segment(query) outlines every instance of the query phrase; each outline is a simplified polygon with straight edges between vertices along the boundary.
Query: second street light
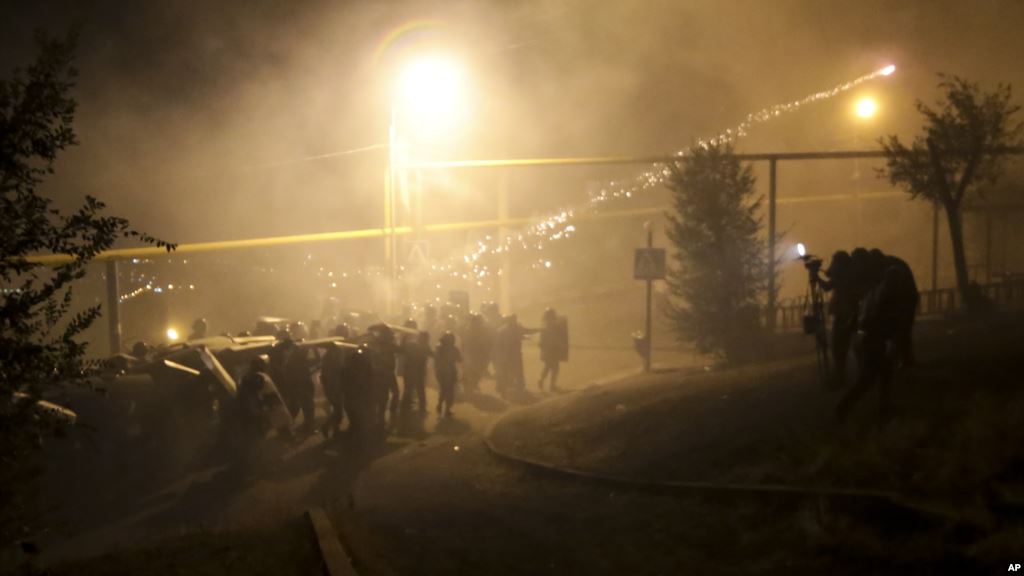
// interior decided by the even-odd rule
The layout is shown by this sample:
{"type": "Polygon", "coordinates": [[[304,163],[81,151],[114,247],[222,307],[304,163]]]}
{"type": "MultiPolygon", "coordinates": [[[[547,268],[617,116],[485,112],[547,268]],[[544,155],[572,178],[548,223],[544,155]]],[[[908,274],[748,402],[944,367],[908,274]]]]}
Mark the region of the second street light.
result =
{"type": "MultiPolygon", "coordinates": [[[[387,303],[388,314],[394,314],[398,283],[398,255],[397,236],[398,202],[400,197],[404,206],[408,209],[409,197],[404,167],[414,143],[420,150],[425,143],[436,141],[452,128],[462,110],[463,79],[462,68],[452,59],[440,54],[428,54],[407,60],[396,78],[391,97],[388,167],[385,191],[385,222],[389,233],[386,253],[389,269],[389,283],[387,303]]],[[[421,224],[421,201],[418,196],[414,202],[416,211],[415,222],[417,229],[421,224]]]]}

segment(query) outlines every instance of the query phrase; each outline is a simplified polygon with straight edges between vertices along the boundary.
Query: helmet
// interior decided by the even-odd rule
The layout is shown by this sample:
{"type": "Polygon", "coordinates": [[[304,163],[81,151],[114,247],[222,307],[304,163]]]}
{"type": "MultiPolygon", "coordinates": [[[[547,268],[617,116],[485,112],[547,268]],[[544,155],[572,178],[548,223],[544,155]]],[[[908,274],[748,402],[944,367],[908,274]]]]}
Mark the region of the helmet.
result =
{"type": "Polygon", "coordinates": [[[404,321],[403,326],[403,327],[407,328],[416,329],[418,328],[417,322],[412,318],[409,318],[404,321]]]}
{"type": "Polygon", "coordinates": [[[454,346],[455,342],[455,335],[451,331],[447,331],[443,334],[442,334],[439,340],[442,345],[447,346],[454,346]]]}
{"type": "Polygon", "coordinates": [[[337,337],[348,338],[350,335],[350,331],[349,327],[347,323],[338,324],[334,330],[333,336],[337,337]]]}
{"type": "Polygon", "coordinates": [[[254,371],[267,371],[269,364],[269,360],[268,355],[262,354],[260,355],[254,356],[250,362],[250,369],[254,371]]]}
{"type": "Polygon", "coordinates": [[[552,308],[549,307],[544,310],[542,317],[545,320],[552,320],[556,318],[556,311],[552,308]]]}
{"type": "Polygon", "coordinates": [[[140,359],[145,357],[149,351],[149,346],[143,341],[137,341],[133,346],[131,350],[131,355],[135,357],[140,359]]]}

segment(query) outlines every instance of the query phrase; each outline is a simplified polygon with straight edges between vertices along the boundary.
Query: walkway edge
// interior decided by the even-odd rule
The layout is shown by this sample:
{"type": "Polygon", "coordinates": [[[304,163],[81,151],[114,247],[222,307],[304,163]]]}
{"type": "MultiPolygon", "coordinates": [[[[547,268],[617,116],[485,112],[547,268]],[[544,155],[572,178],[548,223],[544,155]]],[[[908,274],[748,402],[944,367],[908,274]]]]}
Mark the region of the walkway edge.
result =
{"type": "Polygon", "coordinates": [[[761,484],[739,484],[684,481],[662,481],[648,480],[596,473],[549,463],[508,453],[496,447],[489,434],[483,438],[483,443],[492,456],[499,460],[545,474],[589,482],[656,492],[676,492],[707,495],[758,496],[778,496],[800,499],[814,498],[837,501],[860,501],[894,507],[914,514],[938,520],[977,525],[985,524],[985,520],[962,516],[948,511],[915,503],[895,492],[860,489],[839,489],[835,488],[761,484]]]}
{"type": "Polygon", "coordinates": [[[340,540],[324,510],[320,508],[311,508],[306,512],[316,537],[318,547],[325,564],[326,572],[329,576],[359,576],[352,565],[351,560],[342,546],[340,540]]]}

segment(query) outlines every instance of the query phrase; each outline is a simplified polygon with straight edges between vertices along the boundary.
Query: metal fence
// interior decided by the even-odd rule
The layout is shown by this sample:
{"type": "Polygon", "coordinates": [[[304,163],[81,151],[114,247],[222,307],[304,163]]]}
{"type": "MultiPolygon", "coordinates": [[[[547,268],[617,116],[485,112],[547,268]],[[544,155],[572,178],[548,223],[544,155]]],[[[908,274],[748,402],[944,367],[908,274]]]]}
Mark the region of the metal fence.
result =
{"type": "MultiPolygon", "coordinates": [[[[1024,304],[1024,277],[1017,275],[1010,275],[1000,281],[977,285],[982,294],[991,304],[1004,309],[1021,308],[1024,304]]],[[[934,290],[920,291],[920,300],[917,313],[918,317],[936,316],[951,313],[961,309],[962,299],[958,290],[953,287],[934,290]]],[[[783,301],[775,310],[777,331],[782,332],[803,330],[803,318],[808,309],[806,296],[783,301]]]]}

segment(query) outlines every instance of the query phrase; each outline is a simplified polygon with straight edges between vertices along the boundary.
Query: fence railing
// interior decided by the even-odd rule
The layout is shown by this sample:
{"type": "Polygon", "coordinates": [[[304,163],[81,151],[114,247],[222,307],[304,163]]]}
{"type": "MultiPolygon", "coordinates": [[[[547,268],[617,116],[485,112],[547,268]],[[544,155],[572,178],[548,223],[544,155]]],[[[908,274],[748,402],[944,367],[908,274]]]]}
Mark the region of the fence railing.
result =
{"type": "MultiPolygon", "coordinates": [[[[1002,308],[1024,307],[1024,277],[1013,275],[998,281],[977,285],[982,295],[992,304],[1002,308]]],[[[944,288],[942,289],[921,291],[919,304],[917,313],[918,317],[931,316],[950,313],[960,309],[962,305],[962,297],[956,288],[944,288]]],[[[776,326],[778,331],[783,332],[799,330],[803,328],[803,317],[808,308],[806,296],[785,300],[776,309],[776,326]]]]}

